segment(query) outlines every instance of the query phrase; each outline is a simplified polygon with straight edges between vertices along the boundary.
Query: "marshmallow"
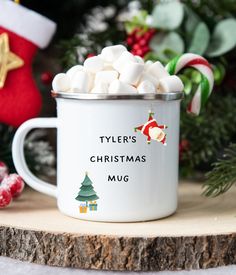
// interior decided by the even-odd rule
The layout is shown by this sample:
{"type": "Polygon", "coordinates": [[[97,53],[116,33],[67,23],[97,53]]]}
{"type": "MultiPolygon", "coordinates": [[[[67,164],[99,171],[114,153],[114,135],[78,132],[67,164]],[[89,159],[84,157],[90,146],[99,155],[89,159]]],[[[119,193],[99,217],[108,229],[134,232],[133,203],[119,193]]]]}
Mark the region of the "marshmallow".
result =
{"type": "Polygon", "coordinates": [[[139,80],[139,84],[142,82],[147,80],[153,83],[155,87],[158,87],[159,83],[159,79],[156,78],[152,75],[145,72],[143,72],[139,80]]]}
{"type": "Polygon", "coordinates": [[[55,92],[65,92],[69,90],[70,88],[70,81],[69,77],[65,74],[64,73],[60,73],[58,74],[57,74],[54,78],[52,82],[52,87],[55,92]]]}
{"type": "Polygon", "coordinates": [[[103,61],[100,57],[96,56],[92,56],[94,57],[90,57],[85,60],[84,65],[84,69],[89,72],[94,73],[95,73],[102,70],[104,66],[104,62],[103,61]]]}
{"type": "Polygon", "coordinates": [[[128,50],[122,45],[116,45],[114,46],[110,46],[103,48],[103,50],[101,52],[101,57],[105,62],[109,62],[112,63],[119,58],[119,56],[124,52],[128,50]]]}
{"type": "Polygon", "coordinates": [[[79,71],[74,75],[74,76],[71,82],[71,90],[74,92],[80,92],[85,93],[89,92],[89,74],[87,72],[79,71]]]}
{"type": "Polygon", "coordinates": [[[107,62],[102,58],[101,54],[98,54],[97,57],[99,57],[103,62],[103,66],[102,70],[113,70],[112,63],[111,62],[107,62]]]}
{"type": "Polygon", "coordinates": [[[153,75],[155,77],[159,79],[161,78],[168,77],[169,75],[169,74],[166,70],[164,66],[158,61],[150,65],[147,69],[147,73],[149,73],[153,75]]]}
{"type": "Polygon", "coordinates": [[[126,94],[131,93],[136,94],[153,93],[160,92],[164,93],[171,92],[182,91],[184,87],[182,81],[176,76],[170,76],[162,64],[158,61],[154,63],[151,61],[144,62],[143,58],[132,54],[122,45],[105,47],[100,54],[86,59],[83,66],[79,65],[74,66],[65,73],[67,74],[58,74],[54,79],[52,85],[54,90],[58,92],[69,92],[94,93],[117,93],[126,94]]]}
{"type": "Polygon", "coordinates": [[[138,93],[142,94],[149,93],[156,93],[156,89],[153,83],[147,80],[145,80],[141,82],[140,83],[137,88],[138,92],[138,93]]]}
{"type": "Polygon", "coordinates": [[[108,92],[111,93],[125,94],[130,93],[137,93],[137,92],[136,88],[126,83],[124,83],[119,80],[115,80],[110,84],[108,92]]]}
{"type": "Polygon", "coordinates": [[[108,83],[100,82],[96,84],[95,85],[94,87],[91,91],[91,93],[108,93],[109,84],[108,83]]]}
{"type": "Polygon", "coordinates": [[[118,73],[117,71],[111,70],[109,71],[101,71],[96,73],[95,80],[95,85],[100,82],[107,83],[109,84],[116,79],[118,79],[119,74],[118,73]]]}
{"type": "Polygon", "coordinates": [[[94,86],[95,78],[95,74],[90,72],[87,72],[89,78],[89,82],[88,86],[89,88],[89,92],[94,86]]]}
{"type": "Polygon", "coordinates": [[[183,91],[184,87],[184,86],[180,78],[175,75],[173,75],[160,79],[158,90],[159,92],[164,93],[175,92],[179,92],[183,91]]]}
{"type": "Polygon", "coordinates": [[[103,71],[110,71],[114,70],[113,65],[112,67],[112,63],[104,63],[103,71]]]}
{"type": "Polygon", "coordinates": [[[143,58],[137,55],[133,56],[135,57],[137,63],[144,64],[144,62],[143,58]]]}
{"type": "Polygon", "coordinates": [[[84,69],[85,68],[81,65],[76,65],[72,67],[66,72],[66,74],[70,79],[71,80],[72,80],[74,75],[75,75],[75,73],[79,71],[83,71],[84,69]]]}
{"type": "Polygon", "coordinates": [[[128,62],[132,62],[137,63],[137,60],[130,52],[126,51],[124,52],[120,55],[120,56],[113,64],[113,68],[119,72],[120,73],[121,73],[127,63],[128,62]]]}
{"type": "Polygon", "coordinates": [[[149,60],[147,60],[144,65],[144,71],[147,71],[149,68],[153,63],[153,61],[149,60]]]}
{"type": "Polygon", "coordinates": [[[135,85],[138,83],[138,82],[142,72],[143,72],[144,66],[145,65],[137,63],[129,62],[128,62],[123,69],[119,79],[121,79],[119,80],[128,84],[135,85]]]}

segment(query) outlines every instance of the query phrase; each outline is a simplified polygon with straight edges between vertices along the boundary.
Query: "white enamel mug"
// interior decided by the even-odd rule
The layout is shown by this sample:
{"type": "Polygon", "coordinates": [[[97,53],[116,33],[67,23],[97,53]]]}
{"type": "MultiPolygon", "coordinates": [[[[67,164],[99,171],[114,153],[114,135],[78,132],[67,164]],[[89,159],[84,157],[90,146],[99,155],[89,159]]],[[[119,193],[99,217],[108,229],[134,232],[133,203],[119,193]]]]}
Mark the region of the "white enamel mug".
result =
{"type": "Polygon", "coordinates": [[[30,186],[38,191],[57,198],[58,207],[62,213],[76,218],[96,221],[119,222],[130,222],[152,220],[165,217],[175,212],[177,207],[178,164],[179,124],[180,103],[183,93],[131,95],[75,94],[69,93],[54,93],[57,103],[57,118],[37,118],[29,120],[20,126],[15,135],[12,149],[14,163],[17,171],[30,186]],[[26,164],[23,150],[25,138],[28,132],[34,128],[53,128],[57,128],[57,187],[35,177],[29,170],[26,164]]]}

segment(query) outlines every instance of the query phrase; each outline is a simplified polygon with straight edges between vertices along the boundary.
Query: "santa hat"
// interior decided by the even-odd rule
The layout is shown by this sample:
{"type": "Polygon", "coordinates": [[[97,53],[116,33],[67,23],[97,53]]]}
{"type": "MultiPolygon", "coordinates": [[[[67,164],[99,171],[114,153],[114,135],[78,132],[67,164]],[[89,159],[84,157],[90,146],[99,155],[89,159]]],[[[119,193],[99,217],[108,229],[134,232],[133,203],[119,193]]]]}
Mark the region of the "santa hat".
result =
{"type": "Polygon", "coordinates": [[[12,32],[13,32],[31,42],[40,48],[43,48],[47,47],[50,41],[56,30],[56,23],[45,17],[39,14],[20,5],[8,0],[0,0],[0,26],[5,28],[12,32]]]}

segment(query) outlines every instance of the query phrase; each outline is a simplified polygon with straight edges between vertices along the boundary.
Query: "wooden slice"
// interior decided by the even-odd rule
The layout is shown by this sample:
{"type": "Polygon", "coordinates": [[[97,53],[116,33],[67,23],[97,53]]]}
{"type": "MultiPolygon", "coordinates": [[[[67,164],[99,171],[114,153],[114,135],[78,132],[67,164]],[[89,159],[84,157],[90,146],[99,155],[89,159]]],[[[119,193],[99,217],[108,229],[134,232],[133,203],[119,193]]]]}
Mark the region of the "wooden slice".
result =
{"type": "Polygon", "coordinates": [[[136,223],[106,223],[82,221],[65,216],[58,211],[55,200],[29,189],[16,201],[9,207],[0,211],[0,255],[42,264],[71,267],[110,270],[124,270],[147,271],[192,269],[207,268],[236,263],[236,189],[233,189],[226,194],[217,198],[211,199],[201,196],[201,185],[196,183],[184,183],[180,184],[179,207],[176,214],[165,219],[155,221],[136,223]]]}

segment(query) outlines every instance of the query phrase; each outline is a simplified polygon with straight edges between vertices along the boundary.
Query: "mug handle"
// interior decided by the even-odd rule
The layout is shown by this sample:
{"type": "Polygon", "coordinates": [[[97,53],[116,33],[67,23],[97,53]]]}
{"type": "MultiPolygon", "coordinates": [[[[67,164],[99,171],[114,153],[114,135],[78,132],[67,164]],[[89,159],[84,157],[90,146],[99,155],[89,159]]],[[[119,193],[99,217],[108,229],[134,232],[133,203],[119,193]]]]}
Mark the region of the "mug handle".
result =
{"type": "Polygon", "coordinates": [[[12,147],[12,151],[13,161],[16,169],[18,173],[25,181],[29,185],[34,189],[38,191],[46,194],[50,196],[57,197],[57,187],[38,178],[32,174],[27,165],[25,160],[24,151],[24,141],[26,136],[28,132],[34,128],[57,128],[57,118],[35,118],[27,121],[20,126],[16,132],[13,140],[12,147]]]}

